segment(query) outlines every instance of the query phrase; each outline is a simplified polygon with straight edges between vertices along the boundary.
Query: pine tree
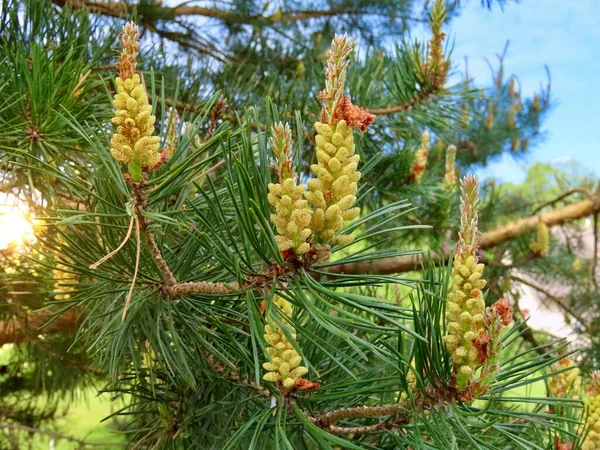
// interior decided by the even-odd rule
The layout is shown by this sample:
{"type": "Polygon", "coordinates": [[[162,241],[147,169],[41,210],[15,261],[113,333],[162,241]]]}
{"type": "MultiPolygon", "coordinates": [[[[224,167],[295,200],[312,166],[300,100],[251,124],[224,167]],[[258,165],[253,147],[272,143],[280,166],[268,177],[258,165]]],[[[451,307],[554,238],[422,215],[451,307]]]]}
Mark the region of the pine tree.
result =
{"type": "Polygon", "coordinates": [[[249,449],[329,449],[596,448],[595,327],[596,259],[583,261],[575,247],[578,219],[597,215],[600,206],[594,180],[582,175],[558,182],[548,198],[478,180],[468,173],[507,151],[518,157],[540,142],[542,122],[550,106],[550,85],[526,99],[514,76],[504,79],[502,57],[492,86],[484,89],[458,74],[445,38],[453,16],[460,13],[460,2],[367,0],[358,2],[230,2],[204,7],[185,2],[173,8],[157,1],[121,2],[4,0],[1,15],[0,151],[2,191],[26,205],[35,222],[35,242],[3,250],[0,344],[6,344],[0,374],[0,446],[19,449],[29,433],[43,433],[84,446],[84,442],[51,430],[61,400],[89,385],[112,395],[131,448],[249,449]],[[528,329],[518,308],[518,290],[511,280],[534,285],[565,310],[591,345],[578,354],[565,342],[528,329]],[[426,42],[410,40],[408,30],[426,21],[431,38],[426,42]],[[543,287],[550,280],[570,288],[556,295],[543,287]],[[544,385],[546,395],[530,397],[523,388],[544,385]],[[555,239],[559,225],[568,238],[555,239]]]}

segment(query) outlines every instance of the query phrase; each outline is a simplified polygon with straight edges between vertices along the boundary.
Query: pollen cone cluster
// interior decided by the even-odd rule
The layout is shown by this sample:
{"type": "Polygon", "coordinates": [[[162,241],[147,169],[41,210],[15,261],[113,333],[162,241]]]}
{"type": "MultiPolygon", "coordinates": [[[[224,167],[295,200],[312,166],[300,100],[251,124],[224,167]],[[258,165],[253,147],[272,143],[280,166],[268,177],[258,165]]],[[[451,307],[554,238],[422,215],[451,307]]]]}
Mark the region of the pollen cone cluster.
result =
{"type": "Polygon", "coordinates": [[[457,255],[453,263],[452,276],[453,281],[451,290],[448,295],[446,316],[448,327],[448,335],[443,338],[451,355],[457,377],[457,385],[465,388],[472,376],[473,369],[480,364],[479,351],[472,342],[484,331],[484,317],[485,303],[481,289],[485,286],[486,282],[481,278],[485,264],[477,263],[474,256],[457,255]]]}
{"type": "Polygon", "coordinates": [[[556,397],[572,397],[576,398],[580,396],[581,378],[579,369],[570,357],[563,358],[552,366],[552,371],[568,370],[561,372],[550,378],[549,382],[551,394],[556,397]]]}
{"type": "Polygon", "coordinates": [[[595,371],[592,375],[591,385],[588,391],[588,397],[585,403],[587,411],[587,416],[586,425],[587,435],[581,447],[582,450],[596,450],[600,449],[600,371],[595,371]]]}
{"type": "Polygon", "coordinates": [[[269,144],[277,162],[277,168],[279,175],[279,183],[269,183],[268,201],[275,208],[275,214],[271,214],[270,219],[275,224],[278,234],[275,238],[281,253],[292,249],[297,256],[305,254],[311,247],[307,241],[312,233],[310,227],[312,216],[312,211],[308,206],[304,196],[307,187],[303,184],[296,184],[294,172],[292,165],[292,140],[290,127],[278,122],[273,128],[269,144]]]}
{"type": "Polygon", "coordinates": [[[155,117],[151,113],[151,108],[145,88],[141,81],[140,74],[131,72],[135,69],[135,58],[137,50],[137,44],[129,41],[138,39],[138,34],[131,31],[132,26],[136,29],[135,24],[129,23],[124,27],[121,37],[123,44],[123,53],[121,59],[121,64],[127,63],[126,67],[120,67],[121,76],[116,78],[116,86],[117,92],[114,97],[115,114],[111,122],[116,125],[117,129],[111,140],[111,153],[116,160],[129,165],[132,181],[140,181],[142,169],[151,169],[159,163],[161,156],[159,152],[160,138],[152,135],[154,130],[155,117]]]}
{"type": "Polygon", "coordinates": [[[308,191],[305,195],[307,200],[314,208],[311,227],[314,233],[321,242],[331,242],[343,245],[352,242],[352,235],[336,235],[344,226],[345,222],[352,220],[359,215],[361,209],[353,206],[356,201],[357,183],[360,178],[360,173],[357,168],[360,157],[356,154],[352,131],[345,120],[341,120],[334,126],[319,122],[315,123],[316,132],[316,154],[318,163],[311,166],[312,171],[316,177],[308,181],[308,191]]]}
{"type": "MultiPolygon", "coordinates": [[[[288,338],[280,326],[271,318],[267,318],[264,337],[268,345],[267,350],[271,361],[263,364],[263,368],[268,371],[263,377],[264,381],[281,382],[284,388],[289,389],[293,388],[299,379],[308,372],[307,368],[301,365],[302,358],[289,341],[288,338]]],[[[296,332],[284,316],[292,316],[292,305],[286,300],[276,295],[274,302],[278,309],[283,313],[280,317],[280,321],[286,325],[286,330],[290,336],[294,339],[296,338],[296,332]]]]}
{"type": "Polygon", "coordinates": [[[478,348],[474,344],[474,340],[485,332],[484,320],[485,304],[482,291],[487,282],[482,278],[484,264],[477,261],[478,239],[477,219],[478,185],[476,177],[468,176],[461,181],[461,228],[452,270],[452,285],[447,300],[447,307],[446,318],[448,334],[443,338],[451,355],[458,388],[466,388],[472,378],[474,369],[481,364],[478,348]]]}
{"type": "Polygon", "coordinates": [[[112,123],[117,125],[117,131],[111,139],[111,154],[119,161],[130,166],[133,178],[143,168],[148,169],[154,167],[160,160],[160,138],[152,135],[154,130],[155,116],[151,115],[151,109],[144,87],[141,83],[140,77],[137,73],[124,80],[119,77],[116,79],[117,93],[114,98],[113,104],[116,110],[115,115],[112,119],[112,123]]]}
{"type": "Polygon", "coordinates": [[[312,210],[307,207],[307,202],[303,197],[306,188],[304,184],[296,185],[293,178],[285,178],[282,183],[270,183],[268,186],[269,191],[268,198],[269,203],[275,208],[276,213],[271,215],[271,221],[275,224],[278,234],[275,238],[279,248],[283,252],[290,249],[294,250],[295,254],[302,255],[310,249],[310,245],[306,241],[312,233],[310,226],[312,215],[312,210]]]}

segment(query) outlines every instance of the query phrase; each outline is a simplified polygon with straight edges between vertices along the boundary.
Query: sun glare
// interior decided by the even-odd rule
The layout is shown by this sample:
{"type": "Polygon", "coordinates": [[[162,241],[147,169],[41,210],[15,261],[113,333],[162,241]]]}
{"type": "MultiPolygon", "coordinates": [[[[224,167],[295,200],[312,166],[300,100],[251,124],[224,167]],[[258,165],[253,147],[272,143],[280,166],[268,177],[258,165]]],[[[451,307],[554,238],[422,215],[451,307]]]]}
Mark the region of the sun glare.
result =
{"type": "Polygon", "coordinates": [[[15,248],[21,248],[25,245],[35,240],[33,225],[31,220],[26,211],[22,211],[16,205],[0,205],[0,249],[15,248]]]}

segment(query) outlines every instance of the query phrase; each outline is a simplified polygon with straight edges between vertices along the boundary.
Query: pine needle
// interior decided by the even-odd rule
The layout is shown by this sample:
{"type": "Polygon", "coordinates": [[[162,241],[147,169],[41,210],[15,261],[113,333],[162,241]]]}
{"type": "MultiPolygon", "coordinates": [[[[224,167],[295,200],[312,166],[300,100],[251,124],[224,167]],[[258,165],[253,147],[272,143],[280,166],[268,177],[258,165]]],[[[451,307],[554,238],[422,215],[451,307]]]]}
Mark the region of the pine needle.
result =
{"type": "Polygon", "coordinates": [[[118,247],[93,264],[88,267],[91,269],[95,269],[120,251],[123,247],[128,241],[131,235],[133,227],[134,221],[133,215],[130,220],[128,231],[124,239],[118,247]]]}
{"type": "Polygon", "coordinates": [[[134,273],[130,288],[127,296],[125,305],[122,317],[122,322],[124,322],[126,318],[127,313],[135,285],[137,277],[139,267],[141,250],[140,227],[139,221],[136,216],[135,220],[136,228],[136,257],[134,273]]]}

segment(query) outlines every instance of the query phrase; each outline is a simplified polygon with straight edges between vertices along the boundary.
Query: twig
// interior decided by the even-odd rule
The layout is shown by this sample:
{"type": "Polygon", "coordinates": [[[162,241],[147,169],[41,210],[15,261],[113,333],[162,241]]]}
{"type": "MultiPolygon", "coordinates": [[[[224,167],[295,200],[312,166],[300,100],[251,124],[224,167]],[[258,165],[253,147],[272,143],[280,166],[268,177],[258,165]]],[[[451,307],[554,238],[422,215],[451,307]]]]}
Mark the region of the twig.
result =
{"type": "Polygon", "coordinates": [[[560,299],[549,292],[545,289],[539,286],[532,282],[520,277],[512,275],[511,278],[515,281],[530,287],[546,296],[547,298],[551,300],[564,311],[569,314],[581,324],[583,328],[587,331],[588,327],[585,320],[581,316],[568,306],[563,303],[560,299]]]}
{"type": "Polygon", "coordinates": [[[205,281],[193,282],[178,282],[162,255],[153,235],[148,229],[149,223],[143,214],[143,207],[145,203],[144,192],[144,185],[142,181],[141,183],[132,183],[134,198],[134,212],[141,231],[144,235],[147,244],[150,249],[151,254],[162,275],[163,281],[162,289],[165,294],[170,297],[179,297],[185,295],[197,293],[212,294],[234,294],[240,291],[240,285],[236,282],[225,284],[221,282],[209,282],[205,281]]]}
{"type": "Polygon", "coordinates": [[[396,416],[403,408],[403,404],[389,404],[391,405],[373,406],[364,406],[338,409],[324,414],[320,416],[312,418],[313,422],[323,427],[327,427],[344,419],[365,418],[387,416],[396,416]]]}
{"type": "Polygon", "coordinates": [[[4,321],[0,321],[0,346],[9,343],[19,344],[35,338],[40,334],[63,333],[76,330],[83,322],[83,316],[74,308],[67,311],[56,319],[53,312],[44,311],[27,314],[23,317],[16,315],[4,321]],[[52,320],[47,326],[40,330],[40,327],[52,320]]]}
{"type": "Polygon", "coordinates": [[[461,391],[441,386],[431,386],[425,393],[415,392],[414,399],[407,399],[402,402],[398,403],[375,406],[363,406],[337,409],[318,416],[306,415],[314,424],[333,433],[340,434],[363,434],[385,429],[389,429],[408,424],[410,420],[410,415],[415,407],[425,411],[439,404],[460,399],[469,390],[461,391]],[[387,420],[375,424],[359,426],[336,426],[337,422],[348,419],[370,418],[392,416],[387,420]]]}
{"type": "Polygon", "coordinates": [[[211,138],[215,131],[217,126],[217,123],[226,106],[226,102],[224,98],[220,97],[214,106],[211,111],[210,120],[206,135],[204,137],[201,142],[203,143],[208,141],[211,138]]]}
{"type": "Polygon", "coordinates": [[[384,108],[373,108],[368,110],[371,114],[380,115],[388,115],[407,111],[413,108],[417,105],[426,102],[435,92],[434,88],[429,88],[429,89],[417,92],[406,103],[398,105],[388,107],[384,108]]]}
{"type": "Polygon", "coordinates": [[[551,206],[560,201],[576,193],[580,193],[584,194],[588,198],[592,198],[593,194],[589,191],[585,189],[577,188],[565,192],[560,195],[554,199],[550,201],[546,202],[539,206],[534,210],[532,214],[536,214],[546,207],[551,206]]]}

